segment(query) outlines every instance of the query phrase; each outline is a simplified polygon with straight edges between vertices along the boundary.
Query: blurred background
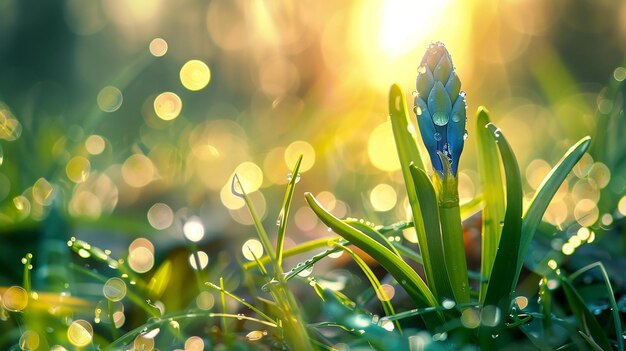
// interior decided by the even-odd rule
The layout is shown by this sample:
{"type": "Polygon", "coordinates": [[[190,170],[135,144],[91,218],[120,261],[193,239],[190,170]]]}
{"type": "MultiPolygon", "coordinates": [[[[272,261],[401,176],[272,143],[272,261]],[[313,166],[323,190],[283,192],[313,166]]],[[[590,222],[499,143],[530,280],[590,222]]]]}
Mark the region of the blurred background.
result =
{"type": "MultiPolygon", "coordinates": [[[[243,201],[231,193],[232,177],[237,172],[270,230],[276,221],[290,170],[301,153],[304,158],[288,231],[287,246],[326,234],[326,229],[303,202],[302,192],[311,191],[336,216],[366,218],[380,225],[408,219],[408,206],[387,114],[387,92],[392,83],[399,83],[411,104],[418,64],[429,42],[443,41],[450,52],[468,98],[468,138],[460,168],[461,203],[481,193],[477,171],[474,113],[483,104],[510,141],[519,159],[528,200],[563,153],[580,138],[609,128],[598,120],[613,113],[613,100],[603,97],[608,85],[626,79],[626,2],[610,0],[543,0],[457,1],[396,0],[331,2],[311,1],[217,0],[211,1],[123,0],[0,0],[0,160],[0,226],[2,251],[22,255],[33,250],[33,240],[62,217],[61,242],[70,234],[107,248],[121,247],[136,255],[131,268],[138,273],[148,272],[172,248],[189,241],[229,248],[226,253],[244,261],[241,245],[256,235],[243,201]],[[136,245],[151,249],[139,250],[127,244],[138,237],[149,239],[136,245]]],[[[552,248],[567,255],[581,245],[581,240],[568,241],[581,227],[610,228],[616,218],[626,216],[626,175],[619,163],[624,142],[617,138],[610,151],[587,155],[551,204],[545,219],[559,229],[575,228],[552,248]],[[612,199],[603,206],[601,195],[612,199]]],[[[22,276],[20,271],[3,275],[1,285],[13,283],[22,276]]],[[[587,242],[593,231],[579,235],[587,242]]],[[[208,247],[207,261],[215,259],[208,247]]]]}

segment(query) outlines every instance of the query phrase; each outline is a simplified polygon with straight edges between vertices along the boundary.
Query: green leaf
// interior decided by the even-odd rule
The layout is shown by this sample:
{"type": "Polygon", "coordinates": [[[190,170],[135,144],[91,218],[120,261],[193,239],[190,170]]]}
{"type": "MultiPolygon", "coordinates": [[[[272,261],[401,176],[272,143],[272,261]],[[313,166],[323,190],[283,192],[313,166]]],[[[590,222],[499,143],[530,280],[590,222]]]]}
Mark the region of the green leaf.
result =
{"type": "Polygon", "coordinates": [[[376,241],[395,254],[400,257],[400,254],[392,243],[381,233],[374,228],[369,225],[358,220],[350,219],[346,219],[344,222],[367,235],[376,241]]]}
{"type": "Polygon", "coordinates": [[[468,219],[483,209],[485,204],[483,194],[479,194],[469,201],[464,203],[460,205],[460,210],[461,220],[464,221],[468,219]]]}
{"type": "Polygon", "coordinates": [[[236,173],[232,180],[231,191],[237,196],[242,197],[251,216],[256,230],[265,252],[267,252],[271,262],[278,271],[280,267],[277,263],[276,254],[268,235],[249,196],[246,192],[236,173]]]}
{"type": "MultiPolygon", "coordinates": [[[[313,240],[302,243],[283,251],[283,258],[295,256],[304,253],[309,252],[321,248],[332,246],[339,240],[343,240],[338,236],[332,236],[313,240]]],[[[243,270],[249,270],[259,266],[259,264],[265,264],[270,263],[270,257],[266,255],[258,258],[258,263],[255,261],[247,262],[242,265],[243,270]]]]}
{"type": "Polygon", "coordinates": [[[606,295],[609,302],[611,312],[613,320],[615,333],[617,342],[618,351],[624,351],[624,338],[619,336],[622,334],[622,330],[621,319],[620,319],[618,306],[615,299],[615,295],[612,287],[610,281],[608,274],[604,266],[601,262],[595,262],[584,267],[580,269],[574,273],[570,276],[571,280],[573,281],[583,273],[595,268],[599,269],[603,278],[606,295]]]}
{"type": "Polygon", "coordinates": [[[434,285],[430,280],[433,275],[427,237],[422,219],[422,215],[414,183],[411,176],[410,169],[411,163],[425,172],[425,167],[416,142],[416,135],[415,130],[409,119],[405,98],[401,88],[396,83],[390,88],[389,99],[389,105],[390,117],[396,146],[407,193],[412,213],[420,251],[425,262],[424,267],[429,284],[434,285]]]}
{"type": "MultiPolygon", "coordinates": [[[[478,163],[483,191],[484,203],[482,229],[482,243],[481,274],[489,278],[495,257],[502,228],[500,222],[504,219],[505,207],[503,177],[497,145],[491,133],[486,126],[490,123],[488,112],[482,105],[477,112],[477,129],[476,133],[478,148],[478,163]]],[[[487,282],[483,282],[480,287],[480,302],[484,301],[487,286],[487,282]]]]}
{"type": "Polygon", "coordinates": [[[406,106],[406,100],[403,92],[399,85],[393,84],[390,89],[389,98],[389,104],[390,118],[391,122],[399,158],[402,165],[406,165],[407,169],[409,164],[414,163],[419,169],[426,170],[425,166],[419,151],[416,140],[416,132],[409,118],[409,114],[406,106]]]}
{"type": "Polygon", "coordinates": [[[298,174],[303,156],[300,155],[292,171],[292,176],[287,186],[283,202],[277,221],[278,228],[276,250],[277,264],[282,266],[283,249],[286,230],[286,225],[293,197],[295,186],[298,180],[298,174]]]}
{"type": "MultiPolygon", "coordinates": [[[[400,284],[418,307],[431,307],[439,305],[428,287],[417,273],[405,262],[395,254],[373,239],[337,218],[323,208],[311,193],[306,193],[305,198],[311,208],[321,221],[331,228],[335,232],[365,252],[373,258],[391,274],[400,284]]],[[[424,321],[431,330],[442,322],[442,314],[435,316],[424,316],[424,321]]]]}
{"type": "Polygon", "coordinates": [[[569,279],[562,275],[558,275],[561,282],[569,306],[577,321],[582,335],[589,344],[593,347],[595,342],[603,350],[611,350],[612,348],[608,339],[602,328],[591,312],[587,307],[584,301],[569,279]]]}
{"type": "Polygon", "coordinates": [[[497,127],[490,123],[487,126],[497,144],[505,171],[506,185],[506,209],[501,237],[499,241],[485,296],[483,314],[488,310],[484,307],[494,306],[495,309],[490,308],[494,313],[492,317],[494,321],[493,325],[482,324],[479,333],[480,339],[488,345],[493,343],[492,335],[499,334],[509,313],[511,305],[511,296],[516,284],[516,274],[517,266],[511,262],[517,262],[521,237],[522,213],[522,199],[523,195],[519,168],[514,154],[509,144],[497,127]]]}
{"type": "Polygon", "coordinates": [[[518,275],[523,265],[525,257],[529,248],[537,228],[550,202],[561,185],[567,176],[589,147],[590,143],[590,139],[588,136],[583,138],[570,148],[544,179],[542,183],[539,187],[526,212],[523,216],[522,230],[522,234],[520,246],[520,252],[518,260],[518,275]]]}
{"type": "MultiPolygon", "coordinates": [[[[376,276],[372,271],[364,260],[350,249],[343,245],[337,243],[337,246],[350,255],[355,262],[361,269],[374,289],[374,290],[379,298],[378,299],[381,303],[386,316],[390,316],[395,314],[395,311],[390,301],[391,299],[387,294],[383,288],[380,282],[376,276]]],[[[396,328],[402,335],[402,330],[400,324],[396,322],[396,328]]]]}
{"type": "Polygon", "coordinates": [[[150,281],[147,286],[148,293],[150,297],[154,300],[159,300],[164,291],[169,283],[172,271],[172,265],[170,260],[168,259],[161,264],[156,272],[152,277],[150,281]]]}
{"type": "Polygon", "coordinates": [[[426,173],[422,170],[414,166],[410,166],[410,170],[415,189],[419,200],[420,211],[423,217],[423,222],[426,233],[426,239],[430,254],[430,262],[424,261],[424,265],[430,265],[431,269],[425,272],[429,272],[433,275],[427,277],[434,294],[440,301],[444,298],[454,299],[455,296],[451,284],[452,278],[446,268],[446,263],[442,238],[439,214],[437,200],[434,187],[426,173]]]}

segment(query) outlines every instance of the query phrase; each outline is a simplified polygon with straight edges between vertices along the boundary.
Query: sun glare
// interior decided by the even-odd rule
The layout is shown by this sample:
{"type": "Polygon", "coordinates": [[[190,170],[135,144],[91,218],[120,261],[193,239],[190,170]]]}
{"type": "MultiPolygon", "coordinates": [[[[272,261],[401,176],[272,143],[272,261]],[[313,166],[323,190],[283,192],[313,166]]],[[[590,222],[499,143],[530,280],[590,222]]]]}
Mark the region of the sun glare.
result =
{"type": "Polygon", "coordinates": [[[392,58],[409,52],[414,49],[421,48],[430,35],[438,26],[442,19],[446,17],[444,13],[449,2],[448,0],[435,1],[421,0],[386,0],[380,4],[380,8],[379,12],[381,15],[378,33],[378,45],[386,56],[392,58]]]}

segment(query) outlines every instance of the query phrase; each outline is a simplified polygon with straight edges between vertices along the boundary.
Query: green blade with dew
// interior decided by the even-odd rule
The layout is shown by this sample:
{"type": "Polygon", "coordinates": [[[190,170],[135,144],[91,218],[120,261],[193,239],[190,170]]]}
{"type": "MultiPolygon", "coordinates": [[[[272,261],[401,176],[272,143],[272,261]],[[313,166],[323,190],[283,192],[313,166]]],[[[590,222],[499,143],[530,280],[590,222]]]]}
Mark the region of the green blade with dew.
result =
{"type": "MultiPolygon", "coordinates": [[[[373,258],[391,274],[400,284],[418,307],[430,307],[437,306],[438,303],[431,291],[421,278],[407,263],[373,239],[351,226],[337,218],[322,207],[312,194],[306,193],[305,198],[310,207],[320,220],[337,233],[365,252],[373,258]]],[[[433,316],[424,317],[424,321],[431,330],[442,322],[442,314],[433,316]]]]}
{"type": "Polygon", "coordinates": [[[570,277],[571,281],[573,281],[584,273],[592,269],[597,268],[601,273],[603,280],[607,298],[609,301],[610,308],[614,326],[617,342],[618,351],[624,351],[625,346],[624,343],[624,338],[620,337],[622,333],[622,326],[620,316],[620,311],[616,302],[613,288],[612,288],[608,274],[602,262],[595,262],[584,267],[573,273],[570,277]]]}
{"type": "MultiPolygon", "coordinates": [[[[481,274],[486,277],[489,276],[493,265],[502,228],[500,223],[504,219],[505,207],[503,178],[497,146],[492,134],[486,126],[490,121],[488,111],[482,106],[478,108],[477,117],[477,130],[478,158],[479,172],[483,189],[484,204],[482,227],[482,241],[481,274]]],[[[484,301],[487,286],[487,282],[483,282],[480,287],[480,302],[484,301]]]]}
{"type": "Polygon", "coordinates": [[[429,248],[430,255],[431,271],[432,276],[427,278],[435,295],[440,301],[445,298],[454,299],[454,294],[450,280],[452,278],[447,270],[446,265],[443,243],[441,233],[441,229],[437,198],[434,188],[427,174],[421,169],[411,164],[410,168],[411,176],[419,201],[420,211],[423,216],[423,222],[426,233],[427,244],[429,248]]]}
{"type": "Polygon", "coordinates": [[[422,215],[414,183],[411,176],[410,165],[413,164],[417,167],[425,171],[425,166],[417,145],[416,138],[416,133],[414,128],[410,121],[406,105],[406,100],[402,90],[397,84],[393,84],[390,89],[389,96],[389,103],[390,119],[399,160],[408,198],[410,204],[419,246],[421,254],[424,259],[424,267],[428,283],[433,286],[432,279],[433,275],[427,236],[422,219],[422,215]]]}
{"type": "MultiPolygon", "coordinates": [[[[601,347],[602,350],[611,350],[612,348],[609,340],[603,329],[590,311],[585,302],[573,284],[570,279],[559,273],[558,277],[561,283],[568,304],[571,309],[585,340],[593,347],[595,344],[601,347]]],[[[619,337],[621,336],[621,331],[619,337]]]]}
{"type": "MultiPolygon", "coordinates": [[[[152,277],[149,282],[147,286],[147,293],[154,301],[158,301],[169,284],[172,273],[172,265],[171,260],[167,259],[161,264],[152,277]]],[[[200,265],[197,266],[200,267],[200,265]]]]}
{"type": "Polygon", "coordinates": [[[231,186],[232,193],[237,196],[242,197],[251,216],[259,238],[273,265],[277,284],[274,289],[270,290],[275,301],[285,315],[281,318],[287,341],[291,346],[300,350],[315,350],[307,333],[301,313],[292,292],[288,288],[284,279],[282,268],[278,263],[276,257],[276,253],[272,245],[265,229],[249,196],[243,187],[236,173],[231,186]]]}
{"type": "MultiPolygon", "coordinates": [[[[395,311],[393,306],[390,302],[391,298],[383,288],[379,280],[364,260],[353,251],[347,247],[341,244],[337,244],[344,252],[348,253],[355,263],[359,266],[374,289],[382,306],[386,316],[394,315],[395,311]]],[[[402,335],[402,330],[400,324],[396,322],[396,328],[402,335]]]]}
{"type": "Polygon", "coordinates": [[[368,224],[359,220],[350,219],[346,219],[344,222],[367,235],[378,242],[386,248],[391,251],[395,254],[400,257],[400,254],[394,246],[390,241],[390,240],[377,230],[368,224]]]}
{"type": "Polygon", "coordinates": [[[282,262],[284,247],[284,243],[286,231],[286,226],[292,201],[296,183],[297,183],[299,178],[298,174],[303,156],[301,154],[297,160],[291,174],[291,178],[288,183],[282,206],[277,219],[278,230],[277,237],[276,252],[277,262],[282,268],[282,262]]]}
{"type": "Polygon", "coordinates": [[[572,169],[588,149],[590,144],[590,139],[588,136],[583,138],[570,148],[544,179],[537,191],[528,208],[523,216],[522,230],[522,234],[520,246],[520,252],[517,264],[518,268],[517,276],[519,276],[526,255],[538,226],[550,202],[565,179],[572,169]]]}
{"type": "Polygon", "coordinates": [[[516,283],[516,265],[510,262],[517,262],[521,237],[522,215],[522,201],[523,195],[519,167],[514,154],[509,144],[499,129],[489,122],[487,126],[496,143],[501,157],[505,172],[506,186],[506,209],[502,231],[488,284],[483,306],[483,319],[488,318],[493,323],[482,323],[479,332],[480,341],[490,346],[494,341],[493,336],[499,334],[503,327],[511,305],[511,299],[516,283]],[[490,316],[486,316],[486,311],[492,312],[490,316]]]}
{"type": "Polygon", "coordinates": [[[254,226],[256,230],[261,243],[265,251],[268,255],[272,263],[276,268],[281,267],[277,264],[276,257],[276,253],[273,247],[266,231],[262,224],[257,212],[249,196],[243,188],[243,185],[236,173],[233,177],[231,187],[231,191],[234,195],[243,199],[252,218],[254,226]]]}

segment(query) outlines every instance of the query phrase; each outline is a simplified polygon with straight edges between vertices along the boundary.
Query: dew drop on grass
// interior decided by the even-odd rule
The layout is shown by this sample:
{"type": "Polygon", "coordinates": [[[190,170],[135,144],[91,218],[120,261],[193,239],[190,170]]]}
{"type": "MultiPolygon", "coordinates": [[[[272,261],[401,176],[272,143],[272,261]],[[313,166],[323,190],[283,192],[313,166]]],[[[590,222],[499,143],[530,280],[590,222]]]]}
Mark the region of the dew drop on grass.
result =
{"type": "Polygon", "coordinates": [[[456,306],[456,302],[450,299],[444,299],[442,302],[442,307],[444,307],[446,309],[451,309],[455,307],[456,306]]]}
{"type": "Polygon", "coordinates": [[[281,226],[282,222],[283,222],[285,213],[284,214],[284,209],[281,209],[281,210],[276,221],[276,225],[279,226],[281,226]]]}
{"type": "Polygon", "coordinates": [[[434,139],[437,141],[441,141],[442,139],[442,137],[440,133],[439,132],[435,132],[437,133],[434,133],[434,139]]]}
{"type": "Polygon", "coordinates": [[[386,318],[381,318],[378,324],[380,326],[384,329],[390,332],[394,330],[395,327],[394,322],[386,318]]]}
{"type": "Polygon", "coordinates": [[[451,118],[453,122],[460,122],[461,118],[461,117],[458,113],[454,113],[451,118]]]}
{"type": "Polygon", "coordinates": [[[303,277],[307,277],[312,274],[314,267],[313,265],[310,266],[304,269],[298,273],[298,276],[303,277]]]}
{"type": "MultiPolygon", "coordinates": [[[[287,181],[290,182],[292,181],[293,175],[291,172],[289,173],[288,173],[287,177],[287,181]]],[[[300,175],[299,172],[296,176],[295,181],[295,183],[298,183],[300,180],[300,175]]]]}
{"type": "Polygon", "coordinates": [[[256,341],[262,339],[268,333],[265,331],[255,330],[253,331],[252,331],[246,335],[246,339],[249,341],[256,341]]]}

